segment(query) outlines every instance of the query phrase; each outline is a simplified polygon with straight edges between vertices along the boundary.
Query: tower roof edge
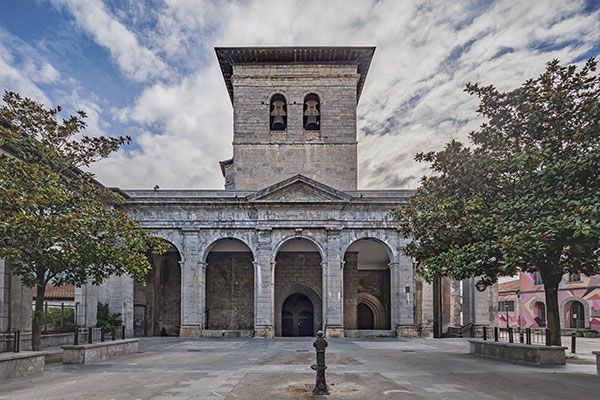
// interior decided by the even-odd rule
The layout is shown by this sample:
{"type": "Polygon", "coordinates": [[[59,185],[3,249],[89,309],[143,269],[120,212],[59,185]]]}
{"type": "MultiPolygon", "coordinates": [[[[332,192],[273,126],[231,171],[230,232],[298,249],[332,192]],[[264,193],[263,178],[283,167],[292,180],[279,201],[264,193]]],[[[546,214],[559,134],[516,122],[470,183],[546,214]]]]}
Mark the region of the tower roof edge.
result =
{"type": "Polygon", "coordinates": [[[231,101],[233,102],[233,86],[231,80],[234,64],[263,63],[289,64],[316,63],[356,63],[358,67],[359,79],[357,86],[357,103],[359,100],[369,67],[376,47],[372,46],[273,46],[269,47],[214,47],[231,101]]]}

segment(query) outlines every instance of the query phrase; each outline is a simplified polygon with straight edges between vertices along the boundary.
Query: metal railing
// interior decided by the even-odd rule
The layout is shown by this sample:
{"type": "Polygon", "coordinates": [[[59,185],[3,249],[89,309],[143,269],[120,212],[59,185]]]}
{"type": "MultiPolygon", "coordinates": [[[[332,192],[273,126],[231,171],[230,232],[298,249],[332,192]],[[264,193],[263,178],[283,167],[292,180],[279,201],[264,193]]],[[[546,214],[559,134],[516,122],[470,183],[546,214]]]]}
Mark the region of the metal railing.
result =
{"type": "Polygon", "coordinates": [[[111,340],[126,339],[126,328],[124,324],[119,326],[113,326],[108,333],[101,328],[97,327],[76,327],[74,330],[73,345],[86,344],[91,344],[95,342],[103,342],[111,340]]]}
{"type": "Polygon", "coordinates": [[[519,343],[531,345],[543,345],[550,346],[550,329],[515,328],[483,327],[482,332],[482,336],[483,340],[489,340],[499,342],[499,341],[511,343],[519,343]]]}
{"type": "MultiPolygon", "coordinates": [[[[76,323],[77,313],[77,305],[67,304],[63,303],[59,304],[50,304],[49,302],[45,302],[43,306],[43,313],[42,334],[63,333],[74,331],[73,330],[76,323]]],[[[35,315],[35,303],[32,308],[32,315],[35,315]]]]}

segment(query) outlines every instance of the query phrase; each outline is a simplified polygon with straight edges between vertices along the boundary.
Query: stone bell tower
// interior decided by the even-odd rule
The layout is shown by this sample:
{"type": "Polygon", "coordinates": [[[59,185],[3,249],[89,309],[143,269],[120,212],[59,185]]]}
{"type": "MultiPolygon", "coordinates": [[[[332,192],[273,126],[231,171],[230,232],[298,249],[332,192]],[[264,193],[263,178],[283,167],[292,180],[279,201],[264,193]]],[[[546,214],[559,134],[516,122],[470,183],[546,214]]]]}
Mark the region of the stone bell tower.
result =
{"type": "Polygon", "coordinates": [[[301,174],[339,190],[355,190],[357,186],[357,158],[356,109],[375,47],[244,47],[240,48],[215,48],[233,107],[234,117],[233,158],[220,162],[226,189],[261,189],[295,175],[301,174]]]}

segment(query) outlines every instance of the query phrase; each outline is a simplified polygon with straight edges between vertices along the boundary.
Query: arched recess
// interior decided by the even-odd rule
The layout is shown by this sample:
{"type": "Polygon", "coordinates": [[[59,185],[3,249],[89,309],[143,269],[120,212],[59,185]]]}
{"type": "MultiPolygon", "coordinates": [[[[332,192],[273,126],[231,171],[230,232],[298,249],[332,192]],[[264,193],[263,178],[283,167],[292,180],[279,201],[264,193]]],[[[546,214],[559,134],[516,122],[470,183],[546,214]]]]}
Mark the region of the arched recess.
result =
{"type": "Polygon", "coordinates": [[[390,248],[381,240],[373,238],[363,238],[355,241],[348,246],[344,254],[343,287],[344,303],[344,330],[359,330],[359,304],[365,305],[373,313],[373,325],[371,329],[380,330],[391,330],[391,285],[389,264],[392,253],[390,248]]]}
{"type": "Polygon", "coordinates": [[[274,279],[275,286],[274,295],[275,336],[282,336],[282,308],[285,300],[296,293],[306,296],[313,305],[313,327],[315,331],[322,328],[323,314],[322,289],[323,285],[322,270],[322,258],[320,250],[315,242],[306,238],[297,237],[288,239],[276,247],[274,279]]]}
{"type": "Polygon", "coordinates": [[[561,326],[567,328],[576,329],[589,327],[590,322],[589,319],[590,311],[588,302],[581,298],[571,297],[563,302],[561,317],[562,321],[561,326]]]}
{"type": "Polygon", "coordinates": [[[234,238],[221,238],[210,244],[205,254],[206,266],[205,294],[206,298],[206,330],[253,330],[254,326],[254,258],[252,250],[245,242],[234,238]]]}
{"type": "Polygon", "coordinates": [[[538,327],[545,327],[546,325],[546,313],[545,304],[541,301],[537,301],[535,302],[534,302],[532,307],[533,313],[533,318],[538,327]]]}
{"type": "Polygon", "coordinates": [[[373,326],[370,328],[365,329],[373,329],[380,330],[389,329],[387,322],[387,316],[385,308],[379,299],[373,295],[366,292],[362,292],[358,294],[357,302],[359,306],[362,304],[369,308],[373,316],[373,326]]]}
{"type": "Polygon", "coordinates": [[[134,336],[178,336],[181,324],[181,254],[175,245],[169,241],[171,245],[168,251],[163,255],[147,254],[151,266],[146,276],[144,285],[134,282],[133,302],[134,306],[134,336]]]}

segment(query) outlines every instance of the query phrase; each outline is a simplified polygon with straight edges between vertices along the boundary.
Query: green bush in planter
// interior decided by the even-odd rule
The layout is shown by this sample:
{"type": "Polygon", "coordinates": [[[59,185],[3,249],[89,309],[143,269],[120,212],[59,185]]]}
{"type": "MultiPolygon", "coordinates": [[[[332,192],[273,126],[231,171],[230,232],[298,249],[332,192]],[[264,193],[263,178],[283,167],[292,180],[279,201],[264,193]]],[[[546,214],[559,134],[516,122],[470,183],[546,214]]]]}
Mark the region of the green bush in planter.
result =
{"type": "Polygon", "coordinates": [[[103,328],[102,331],[106,333],[111,332],[112,326],[121,326],[123,321],[121,319],[121,313],[111,313],[107,304],[98,303],[97,320],[97,327],[103,328]]]}

